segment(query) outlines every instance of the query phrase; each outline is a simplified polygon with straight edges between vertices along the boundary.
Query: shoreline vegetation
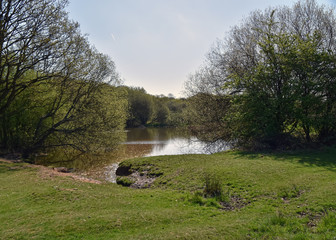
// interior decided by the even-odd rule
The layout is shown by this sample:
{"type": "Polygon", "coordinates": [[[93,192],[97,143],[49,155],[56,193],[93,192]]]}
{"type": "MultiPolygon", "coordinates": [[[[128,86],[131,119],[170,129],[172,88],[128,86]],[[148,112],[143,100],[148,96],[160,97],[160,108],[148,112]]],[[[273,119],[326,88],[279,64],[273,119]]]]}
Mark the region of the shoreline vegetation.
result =
{"type": "Polygon", "coordinates": [[[126,178],[135,172],[142,176],[149,176],[155,181],[142,188],[131,188],[104,182],[100,184],[78,181],[68,174],[51,174],[42,167],[33,167],[27,163],[16,161],[0,161],[0,171],[2,182],[0,189],[1,220],[0,236],[5,239],[83,239],[159,239],[209,239],[330,239],[336,235],[336,205],[334,200],[336,196],[335,183],[336,175],[335,146],[318,150],[311,150],[277,153],[251,153],[236,151],[230,151],[208,155],[184,155],[151,157],[126,160],[120,164],[119,175],[125,179],[120,182],[127,183],[126,178]]]}

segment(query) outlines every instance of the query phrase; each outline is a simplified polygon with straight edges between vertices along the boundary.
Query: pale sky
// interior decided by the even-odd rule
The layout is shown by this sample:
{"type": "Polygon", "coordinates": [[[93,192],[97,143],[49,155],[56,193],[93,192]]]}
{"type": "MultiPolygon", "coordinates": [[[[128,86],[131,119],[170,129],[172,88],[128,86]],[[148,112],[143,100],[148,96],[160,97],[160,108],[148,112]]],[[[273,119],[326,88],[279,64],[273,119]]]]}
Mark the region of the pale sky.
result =
{"type": "MultiPolygon", "coordinates": [[[[290,5],[297,1],[289,0],[255,0],[251,1],[243,0],[71,0],[68,8],[70,18],[80,23],[81,29],[84,34],[88,34],[89,41],[101,52],[110,56],[115,63],[118,71],[123,79],[125,85],[132,86],[144,87],[147,92],[154,95],[162,94],[167,95],[171,93],[178,97],[182,96],[183,86],[189,75],[196,71],[205,60],[205,56],[216,39],[223,39],[231,27],[240,23],[243,18],[248,16],[251,11],[258,9],[264,9],[271,6],[290,5]]],[[[330,6],[335,6],[336,0],[317,0],[318,3],[330,6]]]]}

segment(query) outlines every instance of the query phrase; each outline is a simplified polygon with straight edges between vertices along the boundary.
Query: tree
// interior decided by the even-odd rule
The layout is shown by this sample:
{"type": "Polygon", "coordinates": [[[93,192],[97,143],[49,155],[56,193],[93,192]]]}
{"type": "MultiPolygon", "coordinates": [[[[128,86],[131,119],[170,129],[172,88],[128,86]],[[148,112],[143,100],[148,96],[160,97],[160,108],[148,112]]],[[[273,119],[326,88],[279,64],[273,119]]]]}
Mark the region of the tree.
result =
{"type": "Polygon", "coordinates": [[[0,57],[1,61],[0,68],[0,115],[6,110],[15,98],[19,94],[31,85],[52,77],[65,70],[59,60],[63,58],[66,53],[70,35],[72,34],[72,30],[78,28],[78,24],[69,22],[63,9],[67,3],[66,1],[46,0],[35,0],[31,1],[25,0],[0,1],[0,57]],[[23,77],[27,73],[31,73],[29,78],[23,77]],[[67,26],[63,25],[67,22],[67,26]],[[35,73],[33,76],[32,71],[35,73]]]}
{"type": "Polygon", "coordinates": [[[112,149],[121,138],[121,133],[126,117],[126,94],[114,86],[120,81],[112,60],[99,52],[91,46],[86,37],[81,34],[78,23],[69,20],[65,8],[67,1],[47,0],[12,0],[1,2],[0,42],[1,46],[0,81],[0,142],[3,148],[13,151],[23,151],[26,156],[39,151],[57,147],[68,147],[83,152],[112,149]]]}
{"type": "Polygon", "coordinates": [[[166,103],[167,102],[163,100],[165,99],[159,99],[155,98],[154,101],[154,113],[153,122],[157,123],[159,125],[163,126],[167,125],[170,117],[170,111],[166,103]]]}
{"type": "MultiPolygon", "coordinates": [[[[309,143],[317,139],[324,141],[326,135],[331,136],[335,135],[335,65],[335,28],[336,18],[333,10],[318,5],[312,0],[297,2],[292,8],[282,7],[253,12],[247,20],[241,25],[233,28],[226,40],[217,43],[210,52],[208,56],[208,64],[191,77],[187,85],[188,92],[192,95],[206,94],[231,99],[228,103],[213,110],[223,113],[216,126],[225,125],[221,134],[223,139],[239,146],[247,146],[251,148],[269,147],[274,148],[292,145],[294,138],[296,142],[301,139],[309,143]]],[[[196,108],[207,107],[204,101],[195,101],[196,108]]],[[[212,127],[212,138],[218,138],[218,128],[212,127]]],[[[206,124],[210,126],[214,121],[212,117],[206,124]]],[[[202,113],[197,110],[198,116],[202,113]]]]}
{"type": "Polygon", "coordinates": [[[142,125],[146,125],[151,119],[153,115],[154,111],[154,105],[152,97],[148,94],[146,92],[143,88],[129,88],[128,90],[129,112],[129,116],[127,126],[132,127],[142,125]]]}

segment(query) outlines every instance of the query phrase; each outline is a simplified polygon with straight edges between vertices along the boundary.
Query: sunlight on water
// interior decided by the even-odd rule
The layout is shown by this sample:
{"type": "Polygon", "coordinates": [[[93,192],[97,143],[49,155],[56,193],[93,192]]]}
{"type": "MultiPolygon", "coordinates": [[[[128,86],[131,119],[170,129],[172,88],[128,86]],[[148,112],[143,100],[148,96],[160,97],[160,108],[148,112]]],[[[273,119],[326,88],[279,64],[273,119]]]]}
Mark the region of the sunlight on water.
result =
{"type": "Polygon", "coordinates": [[[207,150],[207,144],[203,142],[199,141],[195,138],[176,138],[168,141],[164,142],[164,144],[154,144],[152,151],[148,154],[144,156],[151,156],[172,155],[191,154],[208,154],[212,153],[211,151],[207,150]]]}

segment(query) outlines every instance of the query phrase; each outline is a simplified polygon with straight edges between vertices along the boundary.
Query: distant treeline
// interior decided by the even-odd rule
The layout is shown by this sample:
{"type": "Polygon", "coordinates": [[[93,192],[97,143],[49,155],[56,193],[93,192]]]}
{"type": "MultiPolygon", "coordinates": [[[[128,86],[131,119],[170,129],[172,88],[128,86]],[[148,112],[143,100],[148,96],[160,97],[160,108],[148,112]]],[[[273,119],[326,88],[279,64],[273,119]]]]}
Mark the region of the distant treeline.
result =
{"type": "Polygon", "coordinates": [[[151,95],[146,92],[144,88],[136,87],[122,87],[127,91],[128,95],[128,112],[127,119],[126,123],[127,127],[138,127],[142,126],[161,127],[167,126],[174,127],[180,127],[188,125],[188,99],[177,99],[171,93],[167,96],[162,95],[156,96],[151,95]]]}

